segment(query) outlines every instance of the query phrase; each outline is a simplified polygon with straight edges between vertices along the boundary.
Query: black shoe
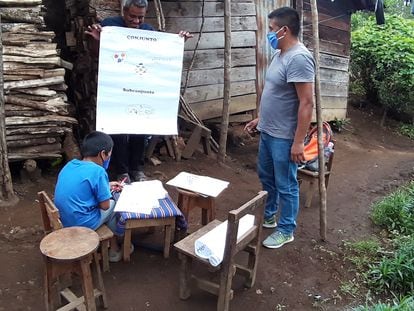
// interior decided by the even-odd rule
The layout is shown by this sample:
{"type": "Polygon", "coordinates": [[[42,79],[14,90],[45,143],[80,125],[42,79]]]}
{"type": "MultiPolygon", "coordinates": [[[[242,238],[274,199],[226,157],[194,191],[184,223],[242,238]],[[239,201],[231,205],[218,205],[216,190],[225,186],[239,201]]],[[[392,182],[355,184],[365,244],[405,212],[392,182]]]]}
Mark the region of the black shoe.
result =
{"type": "Polygon", "coordinates": [[[117,175],[117,181],[122,182],[126,184],[130,184],[131,183],[131,179],[128,173],[124,173],[124,174],[117,175]]]}
{"type": "Polygon", "coordinates": [[[133,181],[138,182],[144,181],[148,180],[148,178],[143,171],[134,171],[130,172],[130,174],[131,178],[132,176],[133,181]]]}

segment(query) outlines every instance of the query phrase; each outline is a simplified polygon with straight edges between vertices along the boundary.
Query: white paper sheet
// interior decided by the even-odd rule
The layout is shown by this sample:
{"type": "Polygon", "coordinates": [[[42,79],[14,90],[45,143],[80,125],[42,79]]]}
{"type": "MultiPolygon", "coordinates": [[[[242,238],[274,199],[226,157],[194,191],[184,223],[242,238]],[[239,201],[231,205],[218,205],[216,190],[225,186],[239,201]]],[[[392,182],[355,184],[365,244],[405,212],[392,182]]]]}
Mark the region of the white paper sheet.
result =
{"type": "MultiPolygon", "coordinates": [[[[210,264],[215,267],[219,265],[223,261],[227,230],[227,220],[201,237],[195,241],[195,251],[196,255],[204,259],[208,259],[210,264]]],[[[237,234],[237,238],[239,238],[249,230],[254,224],[254,215],[248,214],[241,218],[239,222],[239,226],[237,234]]]]}
{"type": "Polygon", "coordinates": [[[152,181],[146,181],[133,183],[129,185],[125,185],[117,202],[114,210],[117,212],[129,212],[146,214],[150,214],[153,208],[159,208],[159,199],[163,199],[167,196],[167,192],[162,185],[161,181],[157,180],[152,181]]]}
{"type": "Polygon", "coordinates": [[[207,196],[216,197],[228,186],[229,182],[214,178],[210,177],[197,175],[185,172],[180,172],[178,175],[166,183],[169,185],[199,193],[207,196]]]}
{"type": "Polygon", "coordinates": [[[118,27],[108,26],[103,28],[100,39],[100,46],[98,80],[96,129],[109,134],[138,134],[171,135],[177,134],[177,120],[184,48],[184,39],[175,34],[118,27]]]}

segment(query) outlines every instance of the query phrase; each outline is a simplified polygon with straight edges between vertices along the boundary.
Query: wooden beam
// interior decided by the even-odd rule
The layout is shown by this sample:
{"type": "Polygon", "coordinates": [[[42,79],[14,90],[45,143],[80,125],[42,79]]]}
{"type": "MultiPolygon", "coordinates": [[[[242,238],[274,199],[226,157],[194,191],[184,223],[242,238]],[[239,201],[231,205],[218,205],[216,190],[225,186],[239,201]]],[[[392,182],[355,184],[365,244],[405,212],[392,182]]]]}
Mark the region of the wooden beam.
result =
{"type": "Polygon", "coordinates": [[[3,54],[6,55],[16,56],[37,57],[44,58],[50,56],[54,56],[58,55],[56,49],[52,49],[48,50],[43,47],[42,49],[31,48],[23,47],[17,47],[3,46],[3,54]]]}
{"type": "MultiPolygon", "coordinates": [[[[223,97],[222,116],[222,120],[220,128],[220,133],[219,150],[218,154],[217,159],[219,163],[224,163],[226,158],[227,142],[228,131],[230,110],[231,98],[231,83],[232,79],[231,56],[231,44],[232,36],[231,36],[233,25],[232,21],[231,8],[231,0],[224,0],[224,22],[225,38],[224,61],[224,80],[223,97]]],[[[255,69],[253,66],[253,71],[255,75],[255,69]]]]}
{"type": "MultiPolygon", "coordinates": [[[[199,70],[194,70],[190,72],[188,83],[188,87],[204,85],[217,84],[224,82],[224,68],[219,69],[199,70]]],[[[232,69],[231,76],[231,81],[243,81],[254,80],[256,76],[255,67],[250,65],[249,67],[237,67],[232,69]]],[[[186,77],[186,72],[183,72],[183,77],[186,77]]]]}
{"type": "MultiPolygon", "coordinates": [[[[221,99],[192,104],[190,105],[199,118],[203,120],[220,117],[222,113],[223,100],[221,99]]],[[[253,95],[248,95],[233,97],[230,106],[230,114],[233,114],[248,111],[254,110],[256,107],[256,94],[251,94],[253,95]]]]}
{"type": "MultiPolygon", "coordinates": [[[[223,98],[223,84],[218,84],[208,85],[192,87],[188,87],[184,95],[186,102],[190,104],[194,103],[223,98]]],[[[239,96],[244,95],[251,94],[255,93],[255,80],[248,81],[244,81],[232,82],[231,89],[231,96],[239,96]]]]}
{"type": "Polygon", "coordinates": [[[77,124],[77,120],[76,119],[71,117],[54,115],[49,115],[51,116],[46,116],[34,118],[20,117],[9,117],[5,119],[6,126],[15,125],[23,125],[36,124],[40,124],[50,122],[64,122],[73,124],[77,124]]]}
{"type": "MultiPolygon", "coordinates": [[[[201,49],[224,48],[224,32],[214,32],[210,33],[202,33],[200,41],[198,48],[201,49]]],[[[241,47],[254,47],[256,43],[256,38],[255,31],[239,31],[232,33],[232,48],[241,47]]],[[[195,34],[193,39],[187,41],[185,46],[185,50],[194,50],[195,45],[197,41],[199,35],[195,34]]]]}
{"type": "MultiPolygon", "coordinates": [[[[173,33],[178,33],[180,30],[185,29],[191,32],[200,32],[202,21],[202,17],[197,17],[193,18],[171,18],[166,20],[166,31],[173,33]]],[[[257,28],[256,20],[255,16],[240,16],[238,17],[233,17],[231,21],[232,31],[249,31],[256,30],[257,28]]],[[[222,17],[207,17],[204,19],[203,32],[217,32],[224,31],[224,22],[222,17]]],[[[157,22],[155,18],[146,18],[146,21],[151,24],[156,24],[157,22]]]]}
{"type": "Polygon", "coordinates": [[[63,76],[59,76],[57,77],[53,77],[41,79],[28,80],[24,81],[10,82],[4,83],[4,89],[7,90],[15,89],[28,88],[44,86],[57,84],[64,83],[64,78],[63,76]]]}
{"type": "Polygon", "coordinates": [[[0,10],[1,18],[8,21],[13,22],[33,23],[36,24],[43,24],[44,22],[43,16],[40,15],[40,11],[41,7],[39,6],[29,8],[19,7],[14,7],[10,8],[8,7],[4,7],[0,10]]]}
{"type": "MultiPolygon", "coordinates": [[[[223,68],[224,64],[224,49],[210,49],[208,50],[197,50],[195,56],[193,65],[191,69],[206,69],[223,68]]],[[[233,48],[231,52],[232,52],[232,67],[255,65],[255,48],[233,48]]],[[[190,62],[194,53],[194,51],[185,51],[184,53],[183,70],[187,70],[190,62]]]]}
{"type": "Polygon", "coordinates": [[[0,6],[33,6],[40,5],[42,4],[42,0],[0,0],[0,6]]]}
{"type": "MultiPolygon", "coordinates": [[[[12,177],[8,161],[9,161],[8,150],[6,140],[6,134],[5,107],[4,94],[3,71],[3,56],[4,55],[0,54],[0,182],[0,206],[9,205],[15,204],[18,200],[18,198],[15,194],[13,188],[12,177]]],[[[0,50],[2,50],[3,45],[2,38],[3,40],[3,35],[0,27],[0,50]]],[[[2,22],[2,17],[0,15],[0,26],[2,22]]]]}
{"type": "MultiPolygon", "coordinates": [[[[163,1],[162,5],[165,17],[169,18],[196,17],[201,17],[201,7],[200,2],[190,1],[179,1],[169,2],[163,1]]],[[[255,8],[255,4],[251,2],[249,3],[244,3],[232,3],[231,10],[232,16],[255,16],[256,9],[255,8]]],[[[224,4],[221,2],[209,2],[205,1],[204,16],[207,17],[224,17],[224,4]]],[[[155,13],[153,2],[149,2],[149,7],[147,15],[148,18],[154,18],[155,16],[154,11],[155,13]]]]}

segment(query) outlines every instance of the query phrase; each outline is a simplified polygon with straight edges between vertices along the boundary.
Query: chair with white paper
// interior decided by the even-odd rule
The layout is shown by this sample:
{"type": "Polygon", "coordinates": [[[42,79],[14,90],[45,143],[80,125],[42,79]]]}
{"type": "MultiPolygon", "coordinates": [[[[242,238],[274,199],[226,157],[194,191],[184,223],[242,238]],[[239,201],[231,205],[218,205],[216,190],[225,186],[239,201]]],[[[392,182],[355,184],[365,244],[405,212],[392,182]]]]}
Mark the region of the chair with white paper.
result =
{"type": "Polygon", "coordinates": [[[209,233],[222,224],[222,222],[215,220],[178,242],[174,245],[181,261],[179,284],[179,295],[181,299],[188,299],[191,295],[191,284],[192,280],[201,289],[218,296],[217,310],[222,311],[229,310],[230,301],[233,297],[233,290],[231,289],[233,276],[238,273],[246,277],[245,286],[250,288],[254,285],[259,257],[260,245],[260,238],[267,192],[262,190],[256,197],[246,203],[236,210],[232,210],[228,213],[227,226],[226,230],[215,230],[223,234],[222,239],[226,241],[223,246],[222,253],[214,255],[214,260],[199,257],[196,247],[196,242],[202,241],[209,233]],[[193,260],[206,264],[209,270],[218,273],[218,284],[192,275],[191,266],[193,260]],[[235,256],[242,251],[248,252],[248,260],[247,265],[242,265],[235,262],[235,256]],[[255,218],[248,227],[244,226],[242,217],[255,218]]]}

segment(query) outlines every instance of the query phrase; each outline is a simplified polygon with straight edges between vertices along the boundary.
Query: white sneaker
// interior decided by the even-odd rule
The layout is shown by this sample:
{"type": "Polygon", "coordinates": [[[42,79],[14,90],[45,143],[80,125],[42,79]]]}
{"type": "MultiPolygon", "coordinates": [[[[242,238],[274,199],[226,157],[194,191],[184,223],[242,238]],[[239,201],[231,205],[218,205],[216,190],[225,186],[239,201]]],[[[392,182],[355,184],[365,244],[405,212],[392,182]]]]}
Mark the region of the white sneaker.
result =
{"type": "Polygon", "coordinates": [[[120,251],[114,251],[110,249],[109,252],[109,262],[114,263],[118,262],[122,260],[122,252],[120,251]]]}
{"type": "MultiPolygon", "coordinates": [[[[121,261],[123,256],[122,251],[114,251],[110,249],[109,252],[109,262],[115,263],[121,261]]],[[[134,250],[134,246],[135,245],[131,244],[130,249],[130,254],[132,254],[134,250]]]]}

